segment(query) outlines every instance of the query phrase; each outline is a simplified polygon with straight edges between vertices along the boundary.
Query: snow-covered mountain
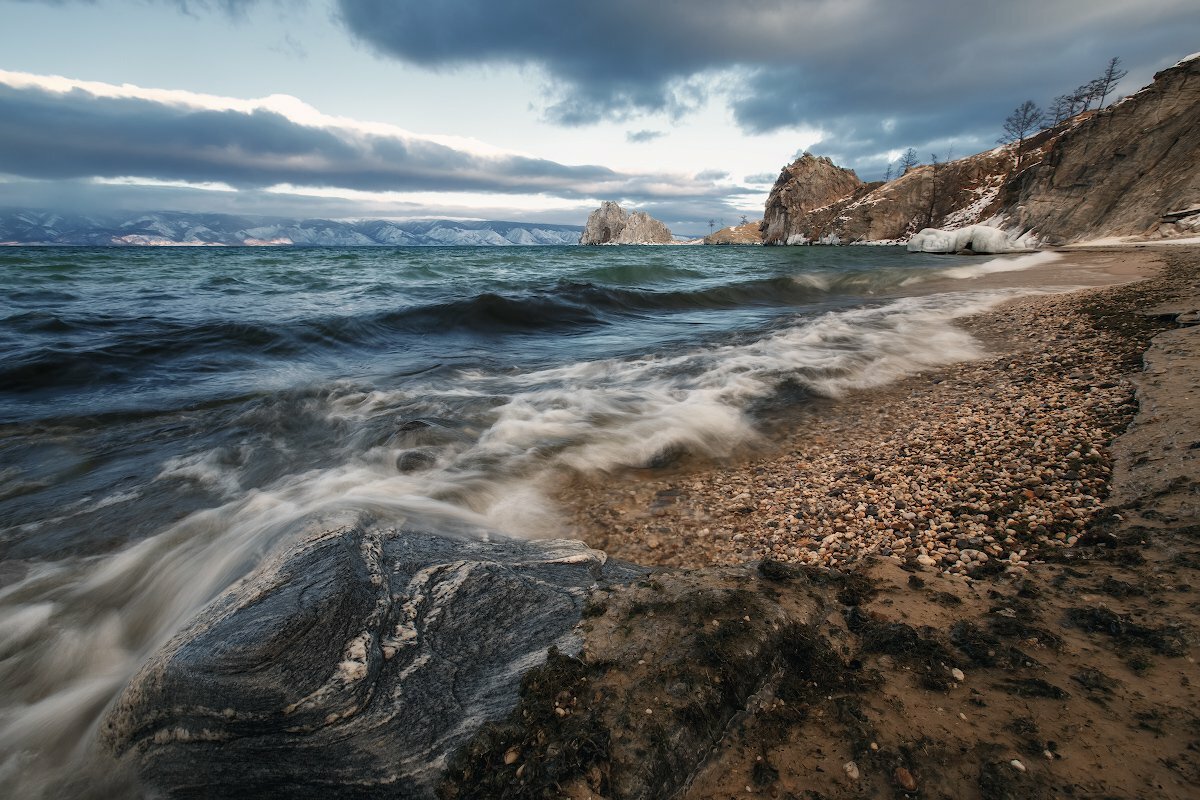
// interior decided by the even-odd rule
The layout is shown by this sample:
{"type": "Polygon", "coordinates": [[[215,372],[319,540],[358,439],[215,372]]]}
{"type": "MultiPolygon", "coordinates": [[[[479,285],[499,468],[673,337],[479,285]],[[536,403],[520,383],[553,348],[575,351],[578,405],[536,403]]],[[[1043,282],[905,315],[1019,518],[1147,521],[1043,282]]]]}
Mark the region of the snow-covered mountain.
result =
{"type": "Polygon", "coordinates": [[[492,221],[428,220],[419,221],[299,219],[174,212],[158,212],[133,215],[103,214],[66,214],[37,210],[0,210],[0,244],[37,244],[106,246],[245,245],[346,246],[573,245],[578,243],[582,226],[492,221]]]}

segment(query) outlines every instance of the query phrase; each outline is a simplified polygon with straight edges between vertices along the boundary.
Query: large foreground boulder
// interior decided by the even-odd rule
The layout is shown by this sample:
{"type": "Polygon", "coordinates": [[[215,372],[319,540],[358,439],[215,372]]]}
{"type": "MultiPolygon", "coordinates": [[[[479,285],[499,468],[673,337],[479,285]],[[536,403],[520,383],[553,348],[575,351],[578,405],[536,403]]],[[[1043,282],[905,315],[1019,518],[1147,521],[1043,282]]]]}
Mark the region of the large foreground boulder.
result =
{"type": "Polygon", "coordinates": [[[154,793],[174,797],[429,797],[450,755],[484,723],[505,716],[517,703],[521,675],[541,663],[552,645],[567,653],[579,651],[576,627],[586,593],[592,587],[641,575],[641,569],[607,560],[604,554],[573,541],[482,540],[407,530],[380,530],[357,524],[306,538],[221,596],[143,667],[106,718],[103,735],[110,748],[138,772],[154,793]]]}
{"type": "Polygon", "coordinates": [[[627,212],[616,203],[611,201],[606,201],[590,215],[580,240],[580,245],[621,244],[671,244],[674,240],[673,235],[665,224],[641,211],[627,212]]]}

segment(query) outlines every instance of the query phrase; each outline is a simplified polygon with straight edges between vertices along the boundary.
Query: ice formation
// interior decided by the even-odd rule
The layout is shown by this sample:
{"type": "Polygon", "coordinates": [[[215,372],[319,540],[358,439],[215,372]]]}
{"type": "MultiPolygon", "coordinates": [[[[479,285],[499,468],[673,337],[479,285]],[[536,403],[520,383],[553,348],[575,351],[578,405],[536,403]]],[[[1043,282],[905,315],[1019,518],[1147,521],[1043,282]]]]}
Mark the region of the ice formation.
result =
{"type": "Polygon", "coordinates": [[[907,245],[908,252],[947,253],[966,251],[984,254],[997,254],[1033,250],[1036,243],[1030,233],[1019,237],[1011,237],[1000,229],[984,225],[970,225],[957,230],[947,231],[931,228],[927,228],[912,236],[907,245]]]}

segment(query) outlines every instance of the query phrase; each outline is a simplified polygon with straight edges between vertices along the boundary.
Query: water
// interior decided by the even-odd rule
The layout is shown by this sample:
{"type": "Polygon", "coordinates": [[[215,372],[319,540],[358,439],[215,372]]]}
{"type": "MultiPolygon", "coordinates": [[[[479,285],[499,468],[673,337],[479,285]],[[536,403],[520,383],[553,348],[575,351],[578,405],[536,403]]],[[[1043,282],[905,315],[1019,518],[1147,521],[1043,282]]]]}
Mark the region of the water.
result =
{"type": "Polygon", "coordinates": [[[532,536],[565,535],[548,494],[562,476],[652,465],[681,450],[718,457],[756,444],[760,409],[779,396],[828,395],[886,382],[925,367],[975,357],[980,345],[952,323],[1012,293],[972,288],[971,277],[1039,264],[1046,256],[979,262],[879,248],[548,247],[400,249],[0,249],[0,665],[0,795],[54,796],[61,776],[97,769],[94,736],[102,711],[142,662],[188,618],[297,531],[347,512],[367,512],[379,520],[532,536]]]}

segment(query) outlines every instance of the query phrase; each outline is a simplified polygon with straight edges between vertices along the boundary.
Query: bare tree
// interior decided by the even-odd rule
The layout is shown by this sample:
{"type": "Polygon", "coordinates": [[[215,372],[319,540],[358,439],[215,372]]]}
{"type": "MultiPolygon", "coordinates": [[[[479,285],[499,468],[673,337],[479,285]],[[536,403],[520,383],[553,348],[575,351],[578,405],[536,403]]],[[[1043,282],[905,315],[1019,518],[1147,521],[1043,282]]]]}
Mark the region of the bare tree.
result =
{"type": "Polygon", "coordinates": [[[743,226],[747,224],[748,224],[748,219],[747,215],[744,214],[740,216],[740,221],[743,226]]]}
{"type": "Polygon", "coordinates": [[[1050,125],[1055,126],[1074,117],[1078,111],[1080,103],[1078,98],[1073,93],[1056,96],[1049,110],[1053,116],[1053,121],[1050,125]]]}
{"type": "Polygon", "coordinates": [[[1013,111],[1006,119],[1003,126],[1004,134],[997,142],[1004,144],[1016,143],[1017,159],[1015,171],[1019,171],[1023,160],[1024,143],[1031,133],[1036,132],[1040,127],[1045,113],[1031,100],[1026,100],[1013,111]]]}
{"type": "Polygon", "coordinates": [[[1098,94],[1098,108],[1103,108],[1105,100],[1119,82],[1128,74],[1127,70],[1119,69],[1120,57],[1112,57],[1101,76],[1092,82],[1095,86],[1095,90],[1098,94]]]}
{"type": "Polygon", "coordinates": [[[931,153],[930,158],[932,169],[925,220],[923,227],[928,228],[933,227],[933,221],[941,203],[944,164],[936,153],[931,153]]]}
{"type": "Polygon", "coordinates": [[[901,157],[899,162],[898,171],[900,176],[906,175],[908,171],[920,164],[918,156],[914,148],[910,147],[901,157]]]}
{"type": "Polygon", "coordinates": [[[1100,79],[1095,79],[1077,87],[1072,96],[1080,104],[1080,111],[1086,111],[1090,110],[1091,106],[1100,99],[1101,86],[1100,79]]]}
{"type": "Polygon", "coordinates": [[[893,166],[891,162],[889,162],[887,168],[884,178],[884,182],[886,183],[891,181],[893,177],[893,166]]]}
{"type": "Polygon", "coordinates": [[[707,223],[710,229],[710,236],[713,231],[716,224],[716,220],[711,218],[707,223]]]}

